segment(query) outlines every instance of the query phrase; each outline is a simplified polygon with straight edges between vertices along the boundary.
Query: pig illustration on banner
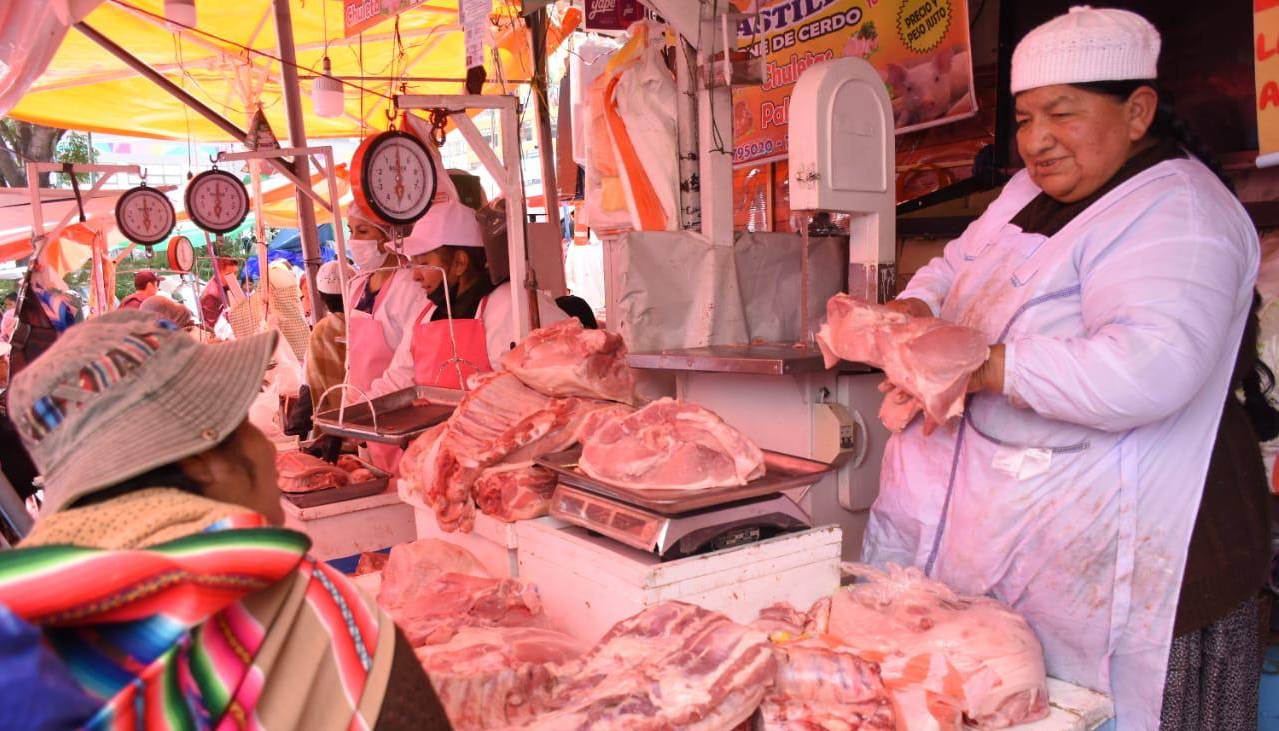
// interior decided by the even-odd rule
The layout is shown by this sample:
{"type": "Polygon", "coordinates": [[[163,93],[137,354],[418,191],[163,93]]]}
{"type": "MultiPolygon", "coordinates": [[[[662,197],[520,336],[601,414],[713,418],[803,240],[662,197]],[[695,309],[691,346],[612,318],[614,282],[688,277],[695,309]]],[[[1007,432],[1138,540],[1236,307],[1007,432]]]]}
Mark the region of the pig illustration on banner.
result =
{"type": "Polygon", "coordinates": [[[924,123],[945,117],[965,114],[974,110],[968,66],[968,51],[956,48],[944,48],[909,65],[890,64],[879,71],[889,87],[896,127],[901,128],[924,123]]]}

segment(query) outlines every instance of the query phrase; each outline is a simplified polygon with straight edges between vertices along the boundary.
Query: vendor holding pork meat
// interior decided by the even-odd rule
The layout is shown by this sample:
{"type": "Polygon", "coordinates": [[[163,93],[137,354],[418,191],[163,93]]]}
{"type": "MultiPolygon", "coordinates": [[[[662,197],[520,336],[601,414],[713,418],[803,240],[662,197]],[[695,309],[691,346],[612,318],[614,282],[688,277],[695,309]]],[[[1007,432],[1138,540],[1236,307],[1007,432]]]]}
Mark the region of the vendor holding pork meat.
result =
{"type": "Polygon", "coordinates": [[[1226,181],[1160,95],[1155,77],[1161,37],[1145,18],[1122,10],[1075,8],[1028,33],[1011,61],[1018,150],[1026,164],[979,219],[915,276],[894,306],[912,315],[938,317],[985,332],[992,354],[970,381],[971,396],[963,420],[938,429],[919,420],[891,439],[884,455],[882,491],[872,510],[864,551],[871,562],[916,565],[964,594],[994,594],[1025,615],[1043,643],[1050,675],[1113,694],[1120,729],[1255,727],[1259,650],[1257,597],[1268,565],[1266,484],[1253,430],[1232,388],[1246,382],[1257,397],[1254,331],[1245,336],[1259,260],[1257,233],[1226,181]]]}

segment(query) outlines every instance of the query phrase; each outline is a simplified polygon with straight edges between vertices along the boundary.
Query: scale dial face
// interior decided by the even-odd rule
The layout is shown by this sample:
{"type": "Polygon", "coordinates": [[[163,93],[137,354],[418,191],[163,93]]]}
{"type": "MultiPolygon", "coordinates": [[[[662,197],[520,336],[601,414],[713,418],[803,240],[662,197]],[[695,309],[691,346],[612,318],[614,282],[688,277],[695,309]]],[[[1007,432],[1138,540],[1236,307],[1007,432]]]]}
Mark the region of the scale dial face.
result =
{"type": "Polygon", "coordinates": [[[228,233],[242,224],[249,211],[249,196],[243,183],[231,173],[216,169],[200,173],[191,180],[185,192],[186,210],[192,221],[205,231],[218,234],[228,233]]]}
{"type": "Polygon", "coordinates": [[[355,163],[357,198],[372,213],[387,223],[410,224],[421,218],[430,207],[436,190],[437,174],[433,159],[423,143],[411,135],[400,131],[388,131],[365,140],[357,151],[355,163]]]}
{"type": "Polygon", "coordinates": [[[192,242],[185,236],[175,236],[169,241],[168,250],[168,262],[171,269],[184,273],[190,273],[195,263],[195,254],[192,242]]]}
{"type": "Polygon", "coordinates": [[[123,193],[117,202],[115,209],[115,219],[120,232],[129,240],[137,244],[148,246],[159,242],[169,235],[175,225],[176,217],[173,205],[161,191],[145,186],[137,186],[123,193]]]}

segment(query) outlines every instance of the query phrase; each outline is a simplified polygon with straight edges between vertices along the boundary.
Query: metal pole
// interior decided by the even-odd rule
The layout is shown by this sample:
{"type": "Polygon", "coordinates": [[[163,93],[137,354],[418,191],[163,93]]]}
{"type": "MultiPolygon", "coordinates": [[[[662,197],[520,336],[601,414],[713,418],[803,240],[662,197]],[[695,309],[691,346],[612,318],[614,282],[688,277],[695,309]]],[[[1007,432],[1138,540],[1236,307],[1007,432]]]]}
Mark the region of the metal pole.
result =
{"type": "MultiPolygon", "coordinates": [[[[282,82],[291,144],[295,147],[307,147],[306,134],[301,102],[290,8],[288,0],[273,0],[279,50],[282,63],[282,82]]],[[[316,283],[318,269],[322,261],[319,244],[315,212],[311,199],[300,188],[296,193],[301,242],[307,275],[307,288],[313,308],[322,305],[316,283]]],[[[301,182],[294,183],[309,190],[311,186],[310,162],[306,155],[297,155],[294,160],[294,171],[301,182]]],[[[336,207],[337,201],[331,200],[330,204],[336,207]]]]}
{"type": "Polygon", "coordinates": [[[553,145],[548,94],[546,45],[547,11],[543,8],[531,14],[528,18],[533,60],[532,86],[542,174],[543,195],[547,213],[547,221],[559,229],[559,193],[556,182],[555,150],[553,145]]]}
{"type": "MultiPolygon", "coordinates": [[[[191,95],[145,63],[92,27],[82,21],[75,24],[76,29],[138,73],[155,84],[209,121],[241,144],[246,144],[248,135],[229,120],[191,95]]],[[[288,163],[282,160],[268,160],[273,167],[297,185],[304,185],[301,178],[288,163]]]]}

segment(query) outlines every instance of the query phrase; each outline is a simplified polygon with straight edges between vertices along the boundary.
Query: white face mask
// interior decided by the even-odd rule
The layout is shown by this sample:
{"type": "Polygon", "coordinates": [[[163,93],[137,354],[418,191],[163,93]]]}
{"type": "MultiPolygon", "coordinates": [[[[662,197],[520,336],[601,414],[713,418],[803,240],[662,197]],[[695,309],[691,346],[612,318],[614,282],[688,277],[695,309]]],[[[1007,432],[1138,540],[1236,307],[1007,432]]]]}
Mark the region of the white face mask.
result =
{"type": "Polygon", "coordinates": [[[379,248],[379,242],[375,240],[361,239],[351,239],[346,242],[347,246],[358,269],[362,271],[370,271],[380,268],[386,256],[379,248]]]}

